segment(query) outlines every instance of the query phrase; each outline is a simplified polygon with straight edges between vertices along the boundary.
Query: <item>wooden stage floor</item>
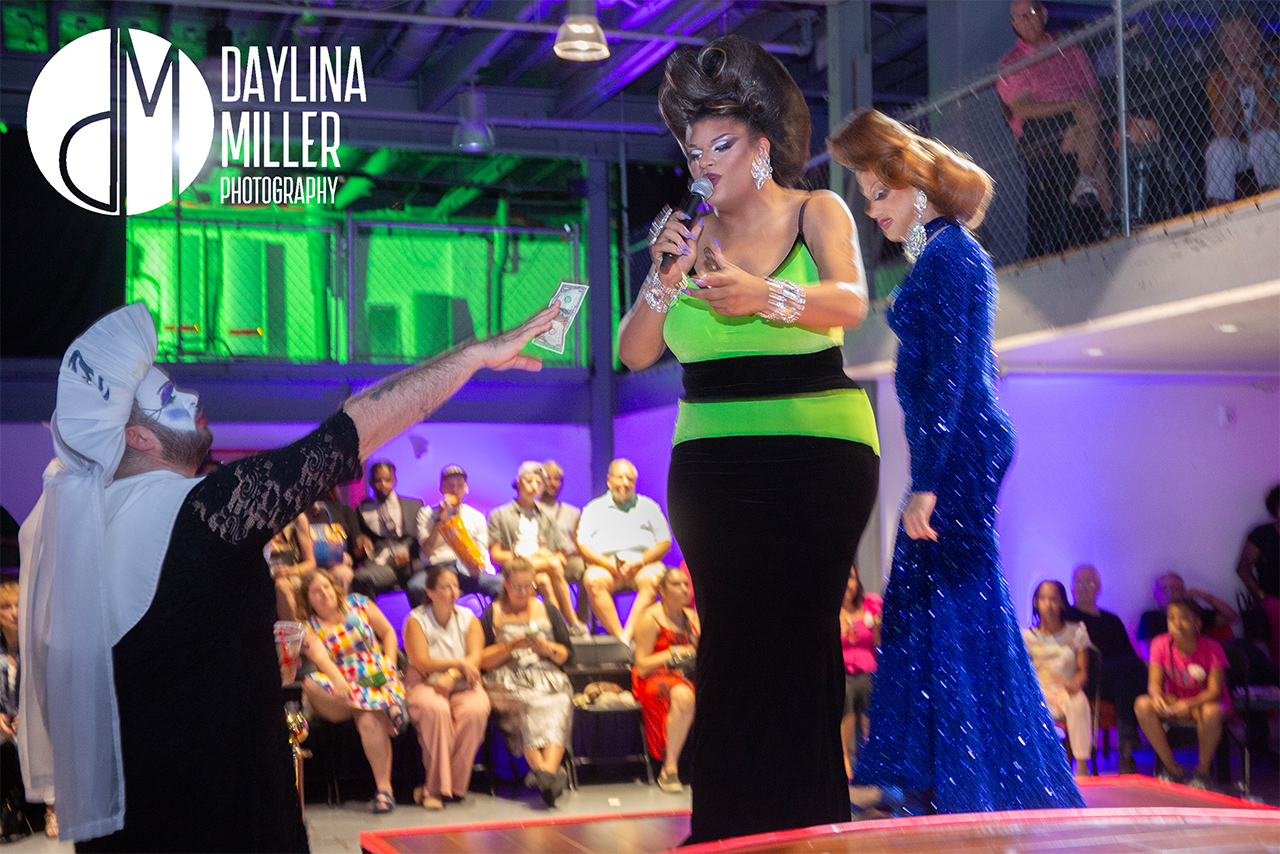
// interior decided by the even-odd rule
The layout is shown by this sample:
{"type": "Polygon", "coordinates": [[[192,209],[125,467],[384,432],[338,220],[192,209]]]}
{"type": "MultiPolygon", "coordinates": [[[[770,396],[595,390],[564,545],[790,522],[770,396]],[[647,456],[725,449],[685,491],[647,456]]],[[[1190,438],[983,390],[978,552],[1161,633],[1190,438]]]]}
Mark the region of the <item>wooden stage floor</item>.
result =
{"type": "MultiPolygon", "coordinates": [[[[1093,778],[1080,781],[1088,809],[1035,811],[869,820],[717,842],[681,849],[682,854],[738,854],[744,852],[813,852],[957,854],[1027,854],[1070,851],[1074,854],[1141,854],[1176,851],[1180,854],[1280,854],[1280,809],[1135,775],[1093,778]]],[[[547,818],[516,822],[361,832],[360,847],[371,854],[462,854],[504,852],[536,854],[654,854],[674,848],[688,835],[689,819],[687,811],[612,816],[547,818]]]]}

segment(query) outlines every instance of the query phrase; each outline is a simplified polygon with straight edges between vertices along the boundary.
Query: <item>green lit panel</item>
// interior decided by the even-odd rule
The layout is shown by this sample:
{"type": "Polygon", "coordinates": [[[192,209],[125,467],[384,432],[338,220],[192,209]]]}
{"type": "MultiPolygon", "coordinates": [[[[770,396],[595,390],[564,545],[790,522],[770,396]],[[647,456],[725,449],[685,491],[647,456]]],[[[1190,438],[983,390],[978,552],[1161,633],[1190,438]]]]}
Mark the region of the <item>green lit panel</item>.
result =
{"type": "MultiPolygon", "coordinates": [[[[572,246],[562,238],[549,236],[511,235],[501,281],[501,326],[503,330],[514,327],[548,304],[561,281],[574,280],[572,246]]],[[[589,328],[589,304],[583,307],[575,321],[562,356],[539,350],[545,364],[564,366],[582,363],[577,357],[577,340],[586,341],[584,330],[589,328]]]]}
{"type": "Polygon", "coordinates": [[[9,50],[44,53],[49,52],[47,25],[47,8],[45,3],[29,0],[25,2],[6,2],[0,9],[3,18],[4,38],[4,49],[9,50]]]}
{"type": "Polygon", "coordinates": [[[180,241],[173,222],[134,219],[129,226],[127,294],[130,300],[142,300],[151,308],[160,329],[160,347],[169,357],[184,360],[259,358],[280,361],[322,361],[345,352],[345,336],[333,334],[332,321],[345,315],[331,288],[330,234],[320,232],[184,223],[180,241]]]}
{"type": "Polygon", "coordinates": [[[63,10],[58,17],[58,44],[59,48],[82,36],[106,28],[106,19],[104,14],[83,9],[63,10]]]}
{"type": "Polygon", "coordinates": [[[489,245],[484,235],[413,231],[386,231],[378,228],[369,236],[364,296],[365,321],[368,329],[367,355],[375,360],[412,361],[430,357],[485,329],[487,276],[489,245]]]}

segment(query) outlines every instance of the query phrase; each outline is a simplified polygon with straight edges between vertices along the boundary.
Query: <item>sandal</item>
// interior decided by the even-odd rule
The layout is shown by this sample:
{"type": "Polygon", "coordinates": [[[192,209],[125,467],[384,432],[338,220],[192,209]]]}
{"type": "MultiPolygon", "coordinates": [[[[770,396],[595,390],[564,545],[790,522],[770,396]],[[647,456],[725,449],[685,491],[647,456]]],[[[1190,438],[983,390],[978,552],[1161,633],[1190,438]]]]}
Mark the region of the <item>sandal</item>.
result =
{"type": "Polygon", "coordinates": [[[373,814],[386,814],[392,812],[397,807],[392,793],[384,790],[379,790],[375,795],[372,808],[373,814]]]}
{"type": "Polygon", "coordinates": [[[674,794],[683,792],[683,786],[677,773],[669,775],[663,770],[659,775],[657,783],[660,789],[665,792],[674,794]]]}
{"type": "Polygon", "coordinates": [[[390,721],[393,727],[393,737],[401,735],[405,730],[409,724],[409,720],[407,712],[407,707],[404,703],[396,702],[386,710],[390,721]]]}

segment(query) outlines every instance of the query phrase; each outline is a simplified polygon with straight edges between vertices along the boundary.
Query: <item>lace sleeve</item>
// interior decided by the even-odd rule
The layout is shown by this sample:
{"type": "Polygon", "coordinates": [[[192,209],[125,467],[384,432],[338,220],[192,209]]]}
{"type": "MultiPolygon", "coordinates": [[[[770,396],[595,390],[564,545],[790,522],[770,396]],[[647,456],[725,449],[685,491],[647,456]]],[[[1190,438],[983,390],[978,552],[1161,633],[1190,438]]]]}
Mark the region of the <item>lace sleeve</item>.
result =
{"type": "Polygon", "coordinates": [[[223,540],[237,547],[260,549],[275,534],[334,486],[361,477],[362,469],[358,455],[359,438],[354,424],[346,413],[340,411],[322,423],[315,431],[285,447],[249,456],[227,465],[205,478],[190,493],[187,500],[199,520],[223,540]]]}

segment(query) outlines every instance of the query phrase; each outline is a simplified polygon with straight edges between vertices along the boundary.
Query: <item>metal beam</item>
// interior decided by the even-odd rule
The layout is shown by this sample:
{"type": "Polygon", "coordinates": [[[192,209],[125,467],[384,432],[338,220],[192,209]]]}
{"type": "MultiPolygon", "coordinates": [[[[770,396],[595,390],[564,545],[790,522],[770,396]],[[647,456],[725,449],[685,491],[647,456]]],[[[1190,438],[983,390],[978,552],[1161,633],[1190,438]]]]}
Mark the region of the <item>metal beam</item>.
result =
{"type": "MultiPolygon", "coordinates": [[[[475,77],[504,48],[517,37],[517,31],[511,30],[497,32],[476,30],[464,33],[430,68],[423,71],[422,80],[430,86],[423,86],[423,94],[427,96],[423,106],[429,111],[439,111],[460,92],[468,78],[475,77]]],[[[495,20],[523,21],[538,20],[545,16],[554,4],[549,0],[540,0],[523,5],[512,2],[495,3],[495,20]]]]}
{"type": "Polygon", "coordinates": [[[594,158],[587,161],[587,281],[589,285],[590,378],[589,383],[591,464],[590,468],[593,494],[601,494],[606,488],[607,469],[614,452],[614,390],[612,300],[612,239],[608,176],[609,162],[594,158]]]}
{"type": "MultiPolygon", "coordinates": [[[[343,7],[329,8],[299,4],[264,2],[257,0],[118,0],[125,3],[167,4],[203,8],[218,8],[237,11],[270,14],[312,14],[316,16],[370,22],[399,23],[421,26],[434,26],[467,29],[514,30],[555,35],[559,24],[546,24],[506,22],[467,17],[452,17],[355,9],[343,7]]],[[[709,39],[693,36],[621,30],[603,30],[607,38],[616,41],[652,41],[657,39],[695,46],[702,46],[709,39]]],[[[807,47],[787,44],[767,44],[762,46],[774,54],[806,55],[807,47]]]]}

